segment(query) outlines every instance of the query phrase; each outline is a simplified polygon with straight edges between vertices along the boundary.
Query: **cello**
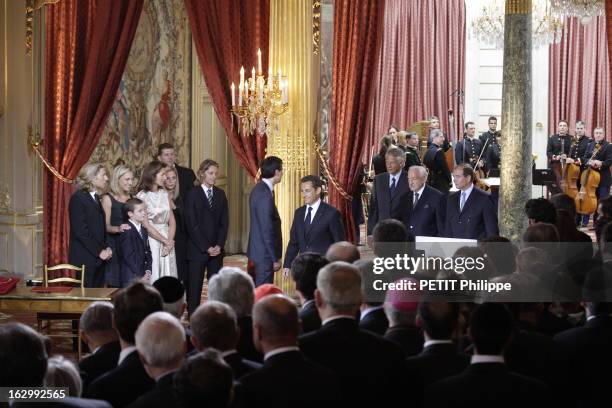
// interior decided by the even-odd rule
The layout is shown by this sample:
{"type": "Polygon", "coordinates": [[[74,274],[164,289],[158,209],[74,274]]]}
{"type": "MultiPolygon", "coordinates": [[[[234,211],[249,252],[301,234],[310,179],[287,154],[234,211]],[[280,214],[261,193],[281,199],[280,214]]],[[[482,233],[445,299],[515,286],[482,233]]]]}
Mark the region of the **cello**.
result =
{"type": "MultiPolygon", "coordinates": [[[[578,193],[578,181],[580,178],[580,159],[577,159],[578,164],[574,163],[566,163],[564,171],[562,172],[560,185],[562,192],[570,197],[570,198],[575,199],[578,193]]],[[[576,139],[574,138],[571,145],[570,150],[570,157],[572,156],[572,152],[576,154],[576,149],[578,148],[576,139]]]]}
{"type": "Polygon", "coordinates": [[[589,215],[594,213],[597,209],[598,200],[597,202],[596,190],[599,185],[601,176],[599,172],[593,169],[589,163],[599,151],[601,146],[598,142],[594,148],[593,154],[587,163],[587,169],[582,173],[581,180],[581,186],[580,191],[575,198],[576,211],[578,214],[589,215]]]}

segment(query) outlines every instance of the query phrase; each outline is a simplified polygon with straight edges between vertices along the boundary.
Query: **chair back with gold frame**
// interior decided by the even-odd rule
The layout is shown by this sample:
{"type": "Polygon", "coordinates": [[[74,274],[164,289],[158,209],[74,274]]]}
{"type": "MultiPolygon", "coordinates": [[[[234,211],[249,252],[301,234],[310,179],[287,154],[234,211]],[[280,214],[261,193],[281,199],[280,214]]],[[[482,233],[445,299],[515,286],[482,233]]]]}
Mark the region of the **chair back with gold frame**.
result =
{"type": "Polygon", "coordinates": [[[70,264],[61,264],[50,267],[46,265],[44,267],[43,286],[48,287],[50,283],[74,283],[80,285],[81,288],[84,288],[84,283],[85,265],[81,265],[80,267],[70,264]],[[48,272],[51,271],[56,271],[58,270],[72,270],[80,272],[80,279],[73,278],[67,277],[61,277],[57,278],[49,279],[48,272]]]}

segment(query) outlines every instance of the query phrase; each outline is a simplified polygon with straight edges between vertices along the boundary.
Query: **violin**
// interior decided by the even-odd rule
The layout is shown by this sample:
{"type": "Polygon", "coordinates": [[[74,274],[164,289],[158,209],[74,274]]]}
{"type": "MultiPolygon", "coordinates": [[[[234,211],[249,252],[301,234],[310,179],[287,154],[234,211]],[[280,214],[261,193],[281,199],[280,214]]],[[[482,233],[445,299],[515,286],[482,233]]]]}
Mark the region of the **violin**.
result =
{"type": "Polygon", "coordinates": [[[590,162],[594,158],[601,148],[601,144],[597,143],[594,148],[593,154],[587,163],[587,169],[582,173],[581,180],[581,187],[579,193],[575,196],[576,211],[577,213],[587,215],[593,214],[597,209],[597,201],[596,190],[599,185],[601,176],[599,172],[593,168],[590,162]]]}

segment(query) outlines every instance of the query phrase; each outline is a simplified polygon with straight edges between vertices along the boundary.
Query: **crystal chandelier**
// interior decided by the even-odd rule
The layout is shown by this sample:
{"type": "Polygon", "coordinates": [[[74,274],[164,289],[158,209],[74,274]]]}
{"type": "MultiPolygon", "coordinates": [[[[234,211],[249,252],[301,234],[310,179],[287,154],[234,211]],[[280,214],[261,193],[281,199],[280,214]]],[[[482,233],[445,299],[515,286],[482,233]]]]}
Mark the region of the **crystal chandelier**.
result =
{"type": "MultiPolygon", "coordinates": [[[[503,0],[494,0],[490,5],[483,7],[482,14],[472,21],[470,34],[470,38],[476,38],[478,42],[491,45],[498,49],[502,49],[504,41],[504,21],[505,17],[503,0]]],[[[563,18],[553,10],[553,8],[548,6],[548,0],[542,1],[534,1],[532,13],[532,44],[535,49],[552,43],[560,43],[563,27],[563,18]]]]}
{"type": "Polygon", "coordinates": [[[288,110],[288,96],[287,81],[279,69],[277,75],[273,75],[270,68],[267,80],[262,73],[261,50],[257,49],[258,67],[257,75],[253,66],[250,78],[245,78],[245,71],[243,66],[240,70],[240,82],[238,86],[238,101],[236,105],[236,94],[235,83],[231,84],[232,112],[239,120],[239,132],[246,136],[255,133],[260,135],[267,134],[277,125],[276,119],[288,110]]]}
{"type": "Polygon", "coordinates": [[[568,17],[575,17],[579,18],[581,23],[586,25],[590,23],[594,17],[605,14],[605,0],[550,0],[551,6],[557,12],[568,17]]]}

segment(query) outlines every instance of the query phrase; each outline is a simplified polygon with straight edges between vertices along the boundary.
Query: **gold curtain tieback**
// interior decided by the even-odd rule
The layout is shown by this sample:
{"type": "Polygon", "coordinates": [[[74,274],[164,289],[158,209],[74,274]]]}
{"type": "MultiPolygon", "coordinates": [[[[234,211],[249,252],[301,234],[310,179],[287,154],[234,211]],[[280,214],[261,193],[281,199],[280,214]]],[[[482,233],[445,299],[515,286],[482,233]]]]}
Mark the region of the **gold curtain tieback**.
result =
{"type": "Polygon", "coordinates": [[[313,142],[315,147],[315,151],[317,155],[319,160],[323,167],[323,171],[328,180],[333,184],[335,188],[346,201],[352,201],[353,197],[348,194],[338,183],[329,167],[327,162],[324,157],[323,152],[315,134],[313,137],[313,142]]]}
{"type": "Polygon", "coordinates": [[[47,168],[56,178],[65,183],[69,184],[73,184],[75,181],[64,176],[44,157],[40,149],[41,142],[30,139],[29,142],[30,146],[39,158],[47,168]]]}

